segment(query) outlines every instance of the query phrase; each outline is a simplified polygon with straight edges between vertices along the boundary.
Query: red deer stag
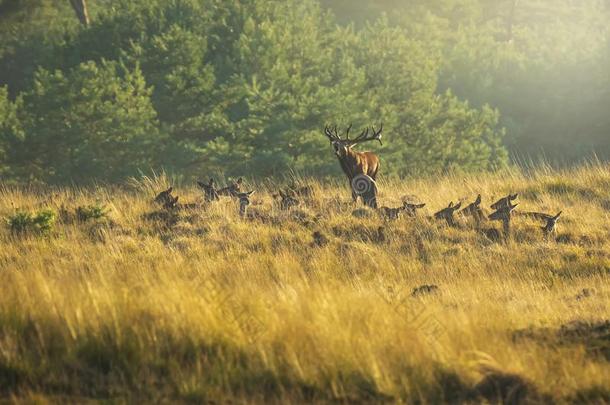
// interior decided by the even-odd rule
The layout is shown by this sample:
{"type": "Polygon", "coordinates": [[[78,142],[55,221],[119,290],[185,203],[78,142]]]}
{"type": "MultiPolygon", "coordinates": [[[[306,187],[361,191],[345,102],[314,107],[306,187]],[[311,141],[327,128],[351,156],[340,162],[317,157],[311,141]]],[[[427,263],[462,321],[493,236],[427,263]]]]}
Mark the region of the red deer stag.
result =
{"type": "Polygon", "coordinates": [[[349,135],[352,125],[350,124],[343,139],[339,136],[337,127],[332,128],[325,126],[324,132],[330,141],[334,152],[338,159],[342,169],[349,179],[352,192],[352,197],[355,202],[360,194],[365,203],[373,208],[376,208],[376,187],[375,182],[379,167],[379,158],[373,152],[359,152],[352,149],[357,144],[369,141],[376,140],[382,144],[381,139],[381,134],[383,130],[383,123],[378,130],[372,127],[372,135],[370,135],[368,126],[360,135],[353,139],[349,139],[349,135]],[[355,183],[366,183],[366,187],[355,183]]]}

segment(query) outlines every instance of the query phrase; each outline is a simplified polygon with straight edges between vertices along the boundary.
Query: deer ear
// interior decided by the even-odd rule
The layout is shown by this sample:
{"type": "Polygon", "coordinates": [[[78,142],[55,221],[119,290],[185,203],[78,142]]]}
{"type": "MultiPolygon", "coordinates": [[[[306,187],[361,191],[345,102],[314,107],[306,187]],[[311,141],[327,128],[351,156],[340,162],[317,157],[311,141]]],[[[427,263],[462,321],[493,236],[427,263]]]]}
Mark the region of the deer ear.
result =
{"type": "Polygon", "coordinates": [[[255,193],[255,190],[252,190],[252,191],[245,193],[249,196],[250,196],[255,193]]]}
{"type": "Polygon", "coordinates": [[[462,203],[460,200],[453,208],[456,210],[460,208],[462,204],[462,203]]]}
{"type": "Polygon", "coordinates": [[[515,200],[518,196],[520,194],[516,193],[510,196],[511,201],[512,200],[515,200]]]}
{"type": "Polygon", "coordinates": [[[560,211],[554,218],[555,220],[559,218],[562,214],[562,211],[560,211]]]}
{"type": "Polygon", "coordinates": [[[167,193],[171,193],[173,190],[173,186],[170,186],[166,191],[167,193]]]}
{"type": "Polygon", "coordinates": [[[236,182],[237,184],[241,185],[243,182],[243,178],[241,177],[239,177],[236,182]]]}
{"type": "Polygon", "coordinates": [[[481,203],[482,199],[481,194],[478,194],[477,198],[475,202],[476,205],[479,205],[481,203]]]}
{"type": "Polygon", "coordinates": [[[448,206],[448,208],[452,208],[453,206],[453,202],[451,201],[448,206]]]}
{"type": "Polygon", "coordinates": [[[415,206],[417,207],[415,208],[422,208],[426,206],[426,205],[427,204],[423,203],[415,206]]]}

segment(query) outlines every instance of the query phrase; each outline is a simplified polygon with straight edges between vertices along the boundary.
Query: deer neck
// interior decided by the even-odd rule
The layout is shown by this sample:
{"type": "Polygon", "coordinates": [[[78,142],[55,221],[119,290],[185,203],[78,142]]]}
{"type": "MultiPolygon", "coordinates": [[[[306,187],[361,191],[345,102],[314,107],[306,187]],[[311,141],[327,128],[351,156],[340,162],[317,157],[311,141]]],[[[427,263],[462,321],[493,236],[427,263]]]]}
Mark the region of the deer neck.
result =
{"type": "Polygon", "coordinates": [[[352,178],[356,175],[359,174],[358,170],[359,158],[358,153],[349,148],[346,155],[342,157],[338,157],[341,166],[346,175],[350,178],[352,178]]]}

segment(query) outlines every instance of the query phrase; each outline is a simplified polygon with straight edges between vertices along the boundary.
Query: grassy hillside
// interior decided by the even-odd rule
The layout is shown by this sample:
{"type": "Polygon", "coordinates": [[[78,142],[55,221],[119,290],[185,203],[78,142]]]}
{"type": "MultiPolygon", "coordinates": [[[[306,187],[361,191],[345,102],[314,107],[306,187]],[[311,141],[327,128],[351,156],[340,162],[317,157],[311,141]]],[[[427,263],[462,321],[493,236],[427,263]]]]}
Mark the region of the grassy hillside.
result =
{"type": "MultiPolygon", "coordinates": [[[[95,399],[214,401],[238,400],[253,403],[295,401],[358,401],[428,403],[493,400],[572,403],[610,401],[607,377],[610,371],[610,167],[594,165],[567,172],[502,172],[494,175],[380,182],[380,204],[397,207],[404,196],[427,203],[418,217],[387,221],[377,216],[354,218],[346,182],[313,185],[314,194],[295,209],[280,211],[271,194],[278,189],[268,184],[249,184],[255,191],[250,209],[254,219],[239,218],[237,202],[227,197],[195,209],[166,213],[151,201],[168,183],[166,178],[137,180],[123,187],[100,187],[93,189],[35,189],[0,188],[0,215],[13,221],[0,228],[0,394],[1,398],[57,401],[95,399]],[[515,215],[510,240],[494,242],[465,218],[454,227],[428,217],[452,200],[471,201],[481,192],[485,207],[509,192],[519,192],[520,211],[564,212],[555,235],[544,239],[539,221],[515,215]],[[16,211],[37,213],[49,208],[59,215],[49,230],[50,215],[20,233],[16,211]],[[104,205],[107,215],[95,210],[104,205]]],[[[194,187],[175,187],[181,202],[200,202],[203,194],[194,187]]],[[[484,223],[483,229],[502,228],[498,223],[484,223]]]]}

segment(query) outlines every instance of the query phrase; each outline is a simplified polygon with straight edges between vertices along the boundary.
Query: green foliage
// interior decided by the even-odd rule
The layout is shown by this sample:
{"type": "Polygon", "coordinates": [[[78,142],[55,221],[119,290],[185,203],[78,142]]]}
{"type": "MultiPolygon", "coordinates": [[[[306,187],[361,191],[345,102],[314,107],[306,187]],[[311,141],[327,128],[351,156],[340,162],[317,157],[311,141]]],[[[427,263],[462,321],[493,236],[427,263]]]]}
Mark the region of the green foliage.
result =
{"type": "Polygon", "coordinates": [[[610,59],[607,54],[608,32],[599,3],[575,5],[567,0],[552,4],[547,0],[518,4],[513,13],[510,1],[467,0],[401,1],[290,0],[285,2],[200,0],[115,0],[92,4],[92,24],[87,28],[79,26],[70,8],[39,0],[30,0],[33,10],[61,21],[69,16],[71,23],[46,29],[34,14],[31,29],[16,23],[24,11],[13,4],[3,20],[15,28],[0,56],[0,84],[9,85],[0,91],[0,173],[11,179],[49,182],[119,180],[144,170],[163,168],[191,179],[209,174],[268,176],[293,170],[316,174],[337,174],[340,170],[320,129],[327,123],[359,128],[384,122],[385,146],[362,145],[381,154],[384,174],[436,173],[447,170],[483,171],[506,165],[510,152],[548,150],[577,159],[595,150],[601,157],[610,156],[605,87],[610,59]]]}
{"type": "Polygon", "coordinates": [[[23,134],[17,114],[20,102],[20,100],[14,103],[9,100],[7,86],[4,87],[0,87],[0,174],[1,176],[6,168],[1,163],[7,160],[7,150],[11,141],[16,138],[21,138],[23,134]]]}
{"type": "Polygon", "coordinates": [[[139,69],[130,70],[116,62],[85,62],[66,72],[39,69],[36,74],[33,88],[23,95],[23,107],[21,115],[25,136],[11,143],[7,160],[17,175],[52,182],[71,180],[83,182],[96,178],[117,180],[155,163],[159,156],[159,144],[162,140],[157,129],[156,114],[150,102],[150,91],[139,69]]]}
{"type": "Polygon", "coordinates": [[[28,234],[45,235],[51,231],[55,223],[56,215],[54,211],[46,209],[35,213],[27,212],[19,212],[9,217],[7,222],[12,233],[20,235],[28,234]]]}
{"type": "Polygon", "coordinates": [[[107,212],[105,206],[95,205],[89,205],[85,206],[81,206],[77,207],[76,212],[77,219],[82,222],[86,222],[90,220],[97,221],[103,219],[107,217],[107,212]]]}
{"type": "Polygon", "coordinates": [[[460,98],[466,99],[476,108],[487,103],[502,112],[498,123],[508,131],[504,144],[517,157],[534,157],[544,154],[547,159],[566,163],[591,157],[592,152],[605,159],[610,158],[610,123],[607,118],[608,95],[607,88],[609,78],[610,60],[606,56],[609,48],[610,30],[607,23],[610,13],[607,2],[588,0],[579,2],[542,0],[519,2],[512,0],[410,0],[406,2],[398,0],[320,0],[343,20],[373,21],[384,12],[388,14],[392,22],[408,32],[410,37],[424,43],[428,52],[440,51],[442,65],[439,76],[439,91],[449,89],[460,98]]]}

